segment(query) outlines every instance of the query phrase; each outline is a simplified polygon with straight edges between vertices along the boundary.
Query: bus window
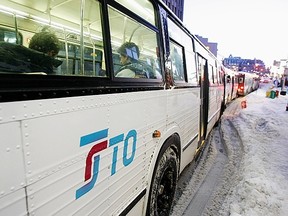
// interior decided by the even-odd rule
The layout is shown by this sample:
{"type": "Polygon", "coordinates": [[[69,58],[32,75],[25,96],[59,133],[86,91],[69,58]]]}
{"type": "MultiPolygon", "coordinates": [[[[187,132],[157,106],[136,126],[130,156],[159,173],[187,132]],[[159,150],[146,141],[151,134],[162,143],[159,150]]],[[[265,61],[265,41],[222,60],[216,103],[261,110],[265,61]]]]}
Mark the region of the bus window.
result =
{"type": "Polygon", "coordinates": [[[215,61],[214,67],[214,71],[213,76],[214,74],[214,80],[215,84],[220,84],[219,81],[219,77],[218,68],[217,61],[215,61]]]}
{"type": "Polygon", "coordinates": [[[197,61],[198,73],[199,79],[198,77],[199,83],[199,85],[202,85],[203,81],[204,83],[205,67],[206,61],[202,56],[198,55],[197,56],[197,61]]]}
{"type": "Polygon", "coordinates": [[[124,0],[115,0],[118,2],[129,9],[129,10],[133,11],[138,15],[143,18],[150,23],[155,26],[155,19],[154,10],[153,6],[150,1],[146,0],[136,1],[138,0],[128,0],[130,1],[124,0]]]}
{"type": "Polygon", "coordinates": [[[198,80],[197,72],[195,60],[195,54],[194,52],[190,52],[186,51],[185,54],[186,52],[186,64],[188,80],[188,83],[194,85],[198,85],[199,81],[198,80]]]}
{"type": "Polygon", "coordinates": [[[239,79],[238,83],[240,84],[244,83],[244,77],[239,77],[239,79]]]}
{"type": "MultiPolygon", "coordinates": [[[[67,49],[68,59],[68,63],[65,58],[66,54],[65,43],[61,43],[61,48],[59,52],[58,56],[63,62],[61,66],[58,70],[57,74],[61,74],[80,75],[81,67],[80,69],[81,50],[80,45],[68,44],[67,49]]],[[[83,54],[84,60],[84,75],[89,76],[106,76],[106,75],[101,68],[102,63],[103,53],[101,50],[90,48],[92,47],[86,47],[85,45],[84,50],[84,56],[83,54]]]]}
{"type": "Polygon", "coordinates": [[[23,37],[22,36],[19,32],[17,35],[16,37],[16,32],[13,30],[8,29],[4,28],[0,28],[0,42],[4,42],[16,44],[22,44],[23,37]]]}
{"type": "Polygon", "coordinates": [[[220,67],[218,68],[219,82],[221,84],[223,84],[225,81],[225,73],[224,68],[220,67]]]}
{"type": "MultiPolygon", "coordinates": [[[[82,1],[66,1],[60,4],[54,1],[42,1],[30,7],[25,11],[15,11],[9,8],[5,9],[4,13],[0,12],[0,25],[6,26],[12,29],[10,32],[0,30],[0,41],[4,38],[10,38],[4,41],[10,44],[14,43],[18,40],[17,44],[23,45],[25,47],[18,47],[14,46],[13,49],[17,51],[20,49],[22,51],[34,57],[38,54],[28,49],[31,39],[34,35],[40,32],[50,32],[56,35],[60,42],[60,50],[54,61],[58,60],[54,67],[52,71],[42,71],[42,65],[38,67],[36,63],[45,61],[40,60],[40,55],[34,58],[38,60],[32,63],[36,66],[31,69],[29,59],[26,55],[21,55],[21,65],[26,65],[25,68],[17,67],[13,67],[13,72],[19,73],[36,72],[44,72],[48,75],[94,76],[98,77],[107,76],[105,69],[106,69],[104,57],[104,53],[102,31],[102,24],[100,14],[100,5],[99,1],[91,0],[86,0],[84,5],[82,1]],[[16,38],[16,28],[23,37],[16,38]],[[84,15],[82,18],[80,8],[85,5],[83,13],[84,15]],[[46,13],[39,13],[44,10],[46,13]],[[59,66],[58,62],[62,63],[59,66]]],[[[14,52],[14,57],[16,60],[19,52],[14,52]]],[[[10,71],[12,70],[3,68],[2,71],[10,71]]],[[[45,62],[49,62],[46,55],[45,62]]],[[[1,49],[9,46],[5,45],[1,49]]]]}
{"type": "Polygon", "coordinates": [[[181,56],[181,60],[182,66],[178,66],[177,70],[182,72],[181,73],[183,74],[179,75],[175,74],[174,80],[183,82],[188,81],[188,83],[194,85],[198,85],[198,78],[196,66],[195,61],[195,55],[193,43],[193,39],[188,35],[174,22],[169,17],[168,20],[169,32],[169,36],[173,41],[177,41],[178,46],[174,43],[169,45],[172,47],[170,49],[171,59],[173,62],[173,56],[176,52],[181,56]]]}
{"type": "Polygon", "coordinates": [[[170,44],[170,53],[172,65],[172,72],[174,81],[185,81],[184,72],[183,54],[183,47],[182,47],[171,41],[170,44]]]}
{"type": "Polygon", "coordinates": [[[213,72],[214,74],[213,67],[210,63],[208,67],[209,80],[210,84],[214,84],[214,75],[213,72]]]}
{"type": "Polygon", "coordinates": [[[109,13],[110,28],[111,38],[111,43],[113,55],[114,71],[115,77],[128,78],[140,78],[151,79],[162,78],[161,68],[159,62],[157,39],[157,35],[156,32],[148,28],[142,24],[115,9],[110,6],[108,11],[109,13]]]}
{"type": "MultiPolygon", "coordinates": [[[[105,69],[104,53],[102,35],[102,25],[100,15],[100,2],[92,0],[87,0],[85,4],[83,26],[83,36],[76,32],[68,32],[62,37],[66,40],[63,40],[62,45],[59,56],[63,63],[61,66],[61,72],[58,71],[59,74],[71,75],[84,76],[91,76],[98,77],[107,76],[105,69]],[[81,42],[81,36],[83,41],[83,48],[81,42]]],[[[71,18],[71,22],[72,21],[80,24],[81,16],[80,10],[75,10],[81,8],[81,1],[73,1],[75,12],[71,18]]],[[[61,12],[58,7],[54,9],[56,9],[60,15],[61,12]]],[[[71,11],[73,6],[69,7],[71,11]]],[[[80,25],[76,27],[80,29],[80,25]]]]}

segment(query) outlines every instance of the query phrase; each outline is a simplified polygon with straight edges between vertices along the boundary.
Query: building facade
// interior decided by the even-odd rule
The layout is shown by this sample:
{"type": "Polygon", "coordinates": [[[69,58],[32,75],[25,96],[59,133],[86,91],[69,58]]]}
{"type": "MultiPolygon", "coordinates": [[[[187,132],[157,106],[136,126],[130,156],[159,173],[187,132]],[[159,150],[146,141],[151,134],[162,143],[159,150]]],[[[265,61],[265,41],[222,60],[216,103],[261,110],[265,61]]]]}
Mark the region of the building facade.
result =
{"type": "Polygon", "coordinates": [[[184,4],[184,0],[162,0],[176,15],[179,19],[183,21],[183,16],[184,4]]]}
{"type": "Polygon", "coordinates": [[[213,42],[209,42],[208,39],[198,35],[195,35],[206,47],[208,49],[217,57],[218,47],[218,43],[213,42]]]}
{"type": "Polygon", "coordinates": [[[224,58],[223,60],[223,64],[224,66],[233,70],[247,72],[256,73],[260,75],[263,75],[264,73],[268,73],[267,69],[264,62],[262,60],[254,58],[255,59],[244,59],[240,57],[233,57],[231,54],[228,58],[224,58]]]}

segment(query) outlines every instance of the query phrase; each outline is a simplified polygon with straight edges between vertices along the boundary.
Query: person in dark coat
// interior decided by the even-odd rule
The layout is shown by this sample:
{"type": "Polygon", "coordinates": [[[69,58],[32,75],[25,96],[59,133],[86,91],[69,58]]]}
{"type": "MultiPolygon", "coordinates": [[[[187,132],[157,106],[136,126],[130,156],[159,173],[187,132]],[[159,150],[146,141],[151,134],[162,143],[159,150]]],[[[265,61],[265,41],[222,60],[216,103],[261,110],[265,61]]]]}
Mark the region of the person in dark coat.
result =
{"type": "Polygon", "coordinates": [[[60,43],[57,37],[51,32],[45,31],[37,33],[32,37],[28,48],[24,46],[5,42],[0,42],[0,72],[30,73],[37,72],[43,72],[47,74],[54,74],[54,68],[56,68],[62,64],[62,61],[55,59],[60,49],[60,43]]]}

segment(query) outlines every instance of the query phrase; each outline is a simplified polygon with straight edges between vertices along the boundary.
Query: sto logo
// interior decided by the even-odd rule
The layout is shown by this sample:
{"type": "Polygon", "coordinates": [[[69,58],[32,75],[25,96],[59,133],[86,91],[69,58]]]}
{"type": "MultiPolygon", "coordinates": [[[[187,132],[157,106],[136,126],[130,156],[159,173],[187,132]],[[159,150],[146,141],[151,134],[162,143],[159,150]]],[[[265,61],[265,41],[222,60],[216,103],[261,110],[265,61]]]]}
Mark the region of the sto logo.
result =
{"type": "MultiPolygon", "coordinates": [[[[124,140],[124,134],[118,135],[108,140],[102,141],[93,145],[88,154],[86,158],[86,164],[85,171],[84,182],[91,180],[83,186],[76,190],[76,200],[91,190],[94,186],[96,182],[99,173],[100,157],[100,152],[108,148],[109,147],[113,147],[113,153],[111,165],[111,176],[116,173],[116,169],[118,152],[118,148],[119,144],[124,142],[123,155],[123,166],[127,166],[133,161],[135,154],[136,150],[137,134],[136,130],[130,130],[124,140]],[[128,148],[130,138],[132,141],[132,152],[129,158],[128,154],[128,148]],[[93,161],[94,158],[94,163],[93,161]],[[93,168],[93,173],[92,171],[93,168]]],[[[102,130],[80,137],[80,147],[86,146],[86,145],[94,143],[108,137],[108,129],[102,130]]]]}

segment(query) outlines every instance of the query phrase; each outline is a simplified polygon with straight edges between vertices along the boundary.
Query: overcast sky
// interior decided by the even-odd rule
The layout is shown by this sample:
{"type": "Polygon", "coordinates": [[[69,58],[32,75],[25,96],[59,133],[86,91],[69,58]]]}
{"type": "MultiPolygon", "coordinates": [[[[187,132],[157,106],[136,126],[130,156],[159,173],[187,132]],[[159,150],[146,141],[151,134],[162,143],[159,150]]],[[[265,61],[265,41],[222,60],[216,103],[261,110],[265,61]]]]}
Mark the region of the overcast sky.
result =
{"type": "Polygon", "coordinates": [[[273,60],[288,59],[288,0],[200,0],[184,0],[184,16],[183,21],[190,31],[195,34],[208,38],[210,42],[214,42],[218,43],[218,57],[227,57],[231,54],[243,58],[254,58],[261,59],[265,62],[266,66],[272,65],[273,60]]]}

